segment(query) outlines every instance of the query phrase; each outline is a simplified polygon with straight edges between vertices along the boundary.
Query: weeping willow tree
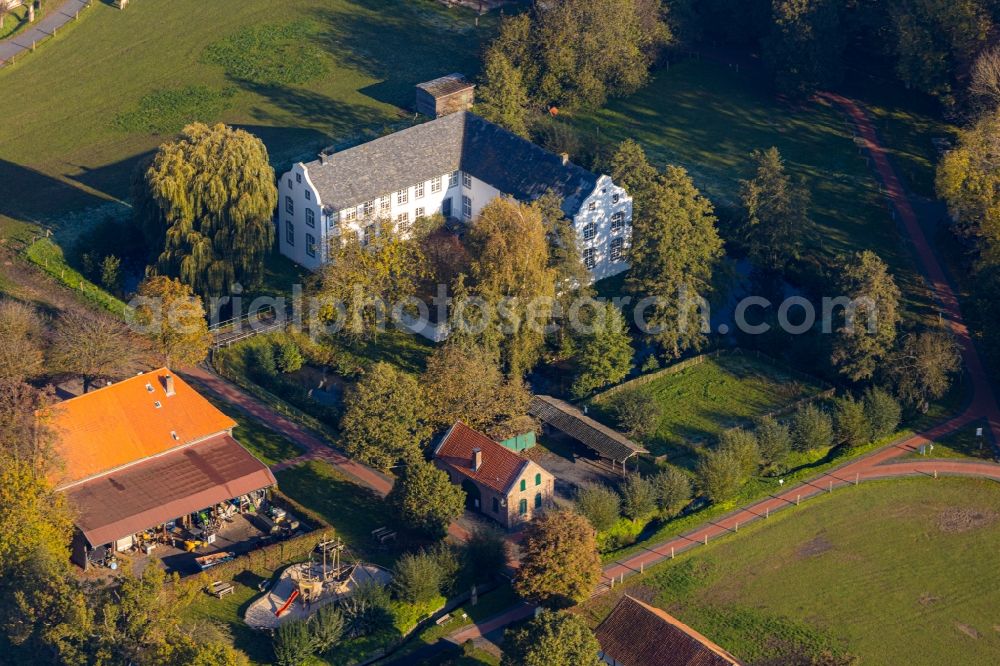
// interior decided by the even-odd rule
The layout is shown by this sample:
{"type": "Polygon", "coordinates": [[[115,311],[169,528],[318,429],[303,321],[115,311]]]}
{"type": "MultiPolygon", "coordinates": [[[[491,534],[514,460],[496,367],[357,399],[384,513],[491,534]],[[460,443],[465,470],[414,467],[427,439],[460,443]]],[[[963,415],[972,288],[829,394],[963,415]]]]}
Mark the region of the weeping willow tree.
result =
{"type": "Polygon", "coordinates": [[[210,127],[199,122],[186,127],[176,141],[162,145],[147,168],[140,173],[134,188],[136,211],[150,247],[157,273],[178,278],[203,298],[227,293],[234,283],[252,285],[259,282],[263,274],[263,260],[273,244],[274,232],[272,217],[277,201],[274,171],[270,165],[266,148],[259,139],[247,132],[218,124],[210,127]]]}

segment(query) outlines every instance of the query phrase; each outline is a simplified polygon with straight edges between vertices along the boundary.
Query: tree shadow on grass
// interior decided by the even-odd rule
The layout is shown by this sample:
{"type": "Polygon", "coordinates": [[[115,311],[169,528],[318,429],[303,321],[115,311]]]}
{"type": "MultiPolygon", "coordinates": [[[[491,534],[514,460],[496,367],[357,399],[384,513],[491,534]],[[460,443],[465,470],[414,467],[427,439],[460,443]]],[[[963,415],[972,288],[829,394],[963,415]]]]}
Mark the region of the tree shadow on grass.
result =
{"type": "Polygon", "coordinates": [[[58,227],[58,215],[67,210],[95,207],[107,203],[111,200],[103,198],[65,181],[42,173],[34,169],[5,160],[0,159],[0,216],[6,216],[18,221],[30,223],[46,223],[54,220],[58,227]]]}

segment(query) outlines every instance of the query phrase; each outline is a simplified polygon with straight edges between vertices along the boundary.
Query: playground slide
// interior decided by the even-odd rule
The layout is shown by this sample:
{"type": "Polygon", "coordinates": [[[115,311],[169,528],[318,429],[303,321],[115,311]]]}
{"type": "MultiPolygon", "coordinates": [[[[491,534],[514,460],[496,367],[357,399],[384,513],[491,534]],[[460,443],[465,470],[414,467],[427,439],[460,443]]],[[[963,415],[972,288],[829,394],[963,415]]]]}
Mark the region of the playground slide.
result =
{"type": "Polygon", "coordinates": [[[291,605],[295,601],[299,595],[299,590],[295,589],[289,597],[282,607],[275,611],[275,616],[280,617],[291,605]]]}

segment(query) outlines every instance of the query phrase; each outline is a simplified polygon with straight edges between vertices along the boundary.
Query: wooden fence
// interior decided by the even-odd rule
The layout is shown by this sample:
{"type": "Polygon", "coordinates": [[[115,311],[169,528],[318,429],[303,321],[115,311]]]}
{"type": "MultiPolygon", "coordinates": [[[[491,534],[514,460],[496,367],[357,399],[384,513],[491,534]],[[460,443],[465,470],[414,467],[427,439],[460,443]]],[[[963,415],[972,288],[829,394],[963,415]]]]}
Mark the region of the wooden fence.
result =
{"type": "MultiPolygon", "coordinates": [[[[53,27],[52,32],[41,39],[32,40],[31,46],[5,60],[0,60],[0,68],[11,65],[20,60],[27,55],[34,52],[36,48],[58,34],[58,30],[71,20],[75,22],[79,20],[81,11],[77,10],[72,17],[68,17],[66,21],[59,26],[53,27]]],[[[84,9],[88,9],[92,7],[94,3],[90,0],[84,5],[84,9]]],[[[6,39],[17,39],[19,34],[16,34],[6,39]]],[[[24,30],[31,30],[32,26],[29,24],[24,30]]],[[[54,1],[50,0],[50,4],[55,5],[54,1]]],[[[36,19],[36,21],[40,21],[44,19],[36,19]]],[[[26,0],[30,2],[34,0],[26,0]]]]}

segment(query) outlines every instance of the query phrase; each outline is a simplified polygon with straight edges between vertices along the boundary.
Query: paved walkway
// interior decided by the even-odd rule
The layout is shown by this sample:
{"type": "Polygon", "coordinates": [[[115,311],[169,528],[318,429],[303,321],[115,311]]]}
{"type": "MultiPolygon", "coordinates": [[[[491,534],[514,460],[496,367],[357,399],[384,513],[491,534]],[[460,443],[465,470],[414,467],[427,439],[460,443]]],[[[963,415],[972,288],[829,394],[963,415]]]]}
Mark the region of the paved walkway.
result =
{"type": "MultiPolygon", "coordinates": [[[[75,18],[76,14],[85,10],[92,0],[65,0],[60,4],[52,2],[46,5],[44,16],[32,26],[5,40],[0,40],[0,68],[9,60],[31,50],[32,44],[36,42],[40,45],[45,40],[52,36],[57,30],[75,18]]],[[[8,16],[8,21],[13,19],[8,16]]]]}

